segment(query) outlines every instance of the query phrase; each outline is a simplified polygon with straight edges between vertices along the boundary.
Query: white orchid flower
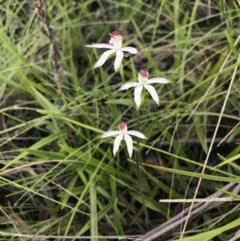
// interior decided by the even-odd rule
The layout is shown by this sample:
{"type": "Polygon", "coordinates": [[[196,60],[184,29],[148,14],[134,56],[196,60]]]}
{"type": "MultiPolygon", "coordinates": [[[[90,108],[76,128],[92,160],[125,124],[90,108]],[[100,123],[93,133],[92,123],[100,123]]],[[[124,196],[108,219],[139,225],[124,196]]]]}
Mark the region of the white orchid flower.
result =
{"type": "Polygon", "coordinates": [[[138,131],[132,130],[127,131],[127,125],[125,122],[121,122],[118,127],[119,128],[118,132],[117,130],[112,130],[108,131],[101,135],[101,138],[111,137],[112,136],[116,136],[115,140],[114,141],[113,152],[114,156],[115,156],[118,150],[122,139],[124,139],[126,143],[128,152],[130,157],[131,158],[133,151],[133,143],[131,135],[143,139],[148,139],[145,135],[138,131]]]}
{"type": "Polygon", "coordinates": [[[124,84],[120,87],[119,91],[125,90],[130,88],[135,87],[134,94],[134,99],[137,107],[139,108],[141,104],[141,94],[144,87],[148,91],[155,102],[159,105],[159,98],[157,93],[155,89],[151,84],[155,83],[159,83],[164,84],[171,82],[172,81],[166,80],[168,79],[158,77],[156,78],[148,79],[149,74],[148,72],[144,70],[140,70],[138,74],[138,82],[128,82],[124,84]]]}
{"type": "Polygon", "coordinates": [[[111,54],[116,53],[116,58],[114,64],[114,68],[116,72],[119,68],[123,58],[124,55],[123,51],[128,52],[132,54],[137,54],[138,52],[138,50],[136,48],[132,47],[123,47],[122,49],[122,44],[123,38],[120,33],[119,31],[115,31],[110,34],[111,38],[109,42],[109,44],[105,43],[101,43],[89,45],[85,45],[86,47],[95,48],[104,48],[109,49],[102,54],[99,60],[95,63],[94,68],[96,68],[102,66],[106,61],[111,54]]]}

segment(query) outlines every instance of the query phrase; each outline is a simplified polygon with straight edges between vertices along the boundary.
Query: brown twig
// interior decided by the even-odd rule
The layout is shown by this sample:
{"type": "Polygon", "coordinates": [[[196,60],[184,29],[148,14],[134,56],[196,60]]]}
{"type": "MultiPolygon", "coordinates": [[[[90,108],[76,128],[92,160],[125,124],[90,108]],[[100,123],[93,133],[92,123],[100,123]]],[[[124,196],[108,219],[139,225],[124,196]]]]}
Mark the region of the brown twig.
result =
{"type": "MultiPolygon", "coordinates": [[[[160,237],[167,236],[171,233],[178,228],[180,228],[182,224],[186,221],[189,210],[189,208],[186,208],[180,213],[176,216],[154,229],[144,235],[141,236],[134,240],[135,241],[150,241],[160,237]]],[[[217,207],[224,203],[224,202],[208,202],[204,203],[197,203],[193,205],[192,211],[189,220],[190,220],[200,215],[202,215],[202,213],[217,207]]],[[[222,188],[222,190],[231,191],[232,189],[232,192],[238,194],[240,191],[240,184],[232,183],[228,184],[222,188]]],[[[208,197],[210,198],[217,198],[223,195],[222,191],[218,191],[213,194],[208,197]]]]}

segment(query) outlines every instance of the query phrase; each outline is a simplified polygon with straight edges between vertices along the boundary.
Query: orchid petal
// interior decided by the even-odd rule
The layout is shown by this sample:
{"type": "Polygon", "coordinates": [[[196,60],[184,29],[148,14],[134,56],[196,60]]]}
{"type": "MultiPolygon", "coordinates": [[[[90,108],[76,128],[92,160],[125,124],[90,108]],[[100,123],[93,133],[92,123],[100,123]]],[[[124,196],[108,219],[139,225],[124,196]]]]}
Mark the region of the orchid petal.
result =
{"type": "Polygon", "coordinates": [[[148,80],[147,83],[148,84],[158,83],[162,84],[166,84],[171,82],[171,81],[164,78],[160,78],[156,77],[158,78],[153,78],[148,80]]]}
{"type": "Polygon", "coordinates": [[[94,68],[96,68],[102,66],[106,61],[110,55],[116,51],[115,49],[111,49],[113,50],[108,50],[104,52],[96,63],[95,62],[94,68]]]}
{"type": "Polygon", "coordinates": [[[116,58],[114,64],[114,68],[116,72],[117,72],[117,71],[119,68],[123,58],[124,54],[121,50],[117,50],[116,53],[116,58]]]}
{"type": "Polygon", "coordinates": [[[114,48],[113,45],[105,43],[99,43],[97,44],[85,45],[85,47],[94,48],[101,48],[99,49],[103,48],[112,49],[114,48]]]}
{"type": "Polygon", "coordinates": [[[133,149],[133,144],[131,136],[127,134],[124,134],[124,138],[126,142],[127,148],[130,158],[132,157],[133,149]]]}
{"type": "Polygon", "coordinates": [[[136,48],[132,47],[124,47],[119,50],[124,51],[131,53],[132,54],[137,54],[138,52],[138,50],[136,48]]]}
{"type": "Polygon", "coordinates": [[[136,87],[134,91],[134,99],[137,107],[139,108],[141,103],[141,93],[143,89],[143,87],[144,86],[140,85],[136,87]]]}
{"type": "Polygon", "coordinates": [[[152,98],[157,104],[158,106],[159,104],[159,98],[157,93],[154,87],[150,85],[146,84],[144,86],[149,92],[152,98]]]}
{"type": "Polygon", "coordinates": [[[115,130],[115,132],[113,129],[112,131],[108,131],[104,133],[99,137],[104,138],[105,138],[118,135],[120,134],[120,131],[115,130]]]}
{"type": "Polygon", "coordinates": [[[145,135],[138,131],[132,130],[130,130],[126,132],[130,135],[132,135],[142,139],[148,139],[145,135]]]}
{"type": "Polygon", "coordinates": [[[123,84],[119,89],[119,91],[129,89],[130,88],[139,86],[140,84],[136,82],[130,82],[123,84]]]}
{"type": "Polygon", "coordinates": [[[117,151],[118,151],[121,141],[123,138],[123,134],[119,134],[115,139],[114,141],[113,152],[114,156],[115,156],[117,151]]]}

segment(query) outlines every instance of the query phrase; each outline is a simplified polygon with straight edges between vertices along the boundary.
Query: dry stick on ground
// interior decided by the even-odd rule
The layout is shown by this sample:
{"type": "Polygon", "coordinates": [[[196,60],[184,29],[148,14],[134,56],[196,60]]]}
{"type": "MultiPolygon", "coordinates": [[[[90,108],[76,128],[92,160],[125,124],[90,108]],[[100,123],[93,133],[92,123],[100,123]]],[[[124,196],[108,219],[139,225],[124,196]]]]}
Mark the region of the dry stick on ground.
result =
{"type": "MultiPolygon", "coordinates": [[[[172,232],[181,227],[181,226],[186,220],[188,215],[189,209],[190,208],[187,208],[184,210],[176,216],[154,229],[144,235],[141,236],[134,240],[135,241],[151,241],[157,238],[170,236],[172,232]]],[[[197,203],[193,205],[192,211],[189,220],[190,220],[198,216],[202,215],[202,213],[217,207],[224,203],[225,202],[208,202],[204,203],[197,203]]],[[[229,183],[220,190],[223,190],[230,191],[236,194],[240,193],[240,184],[233,183],[229,183]]],[[[220,191],[218,191],[208,197],[211,198],[217,198],[223,195],[226,196],[220,191]]]]}
{"type": "Polygon", "coordinates": [[[240,230],[238,230],[234,237],[230,240],[228,241],[232,241],[239,240],[240,238],[240,230]]]}

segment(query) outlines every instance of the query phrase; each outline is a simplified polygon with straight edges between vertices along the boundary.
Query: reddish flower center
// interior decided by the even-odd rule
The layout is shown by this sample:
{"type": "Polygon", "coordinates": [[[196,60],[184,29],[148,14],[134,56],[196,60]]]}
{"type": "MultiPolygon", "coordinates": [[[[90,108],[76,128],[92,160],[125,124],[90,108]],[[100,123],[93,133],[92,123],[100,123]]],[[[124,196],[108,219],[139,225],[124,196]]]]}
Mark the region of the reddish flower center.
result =
{"type": "Polygon", "coordinates": [[[111,37],[109,43],[110,44],[116,49],[121,49],[122,45],[123,38],[119,31],[115,31],[110,34],[111,37]]]}
{"type": "Polygon", "coordinates": [[[142,77],[147,78],[148,78],[149,74],[148,71],[146,71],[142,69],[137,73],[142,77]]]}
{"type": "Polygon", "coordinates": [[[149,74],[148,71],[146,71],[142,69],[138,72],[138,79],[140,84],[146,84],[147,80],[148,82],[148,78],[149,74]]]}
{"type": "Polygon", "coordinates": [[[125,122],[121,122],[118,127],[119,129],[119,131],[124,132],[128,131],[127,130],[127,124],[125,122]]]}
{"type": "Polygon", "coordinates": [[[110,33],[110,36],[121,36],[120,32],[118,31],[112,31],[114,32],[110,33]]]}

